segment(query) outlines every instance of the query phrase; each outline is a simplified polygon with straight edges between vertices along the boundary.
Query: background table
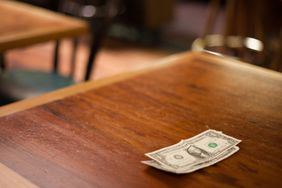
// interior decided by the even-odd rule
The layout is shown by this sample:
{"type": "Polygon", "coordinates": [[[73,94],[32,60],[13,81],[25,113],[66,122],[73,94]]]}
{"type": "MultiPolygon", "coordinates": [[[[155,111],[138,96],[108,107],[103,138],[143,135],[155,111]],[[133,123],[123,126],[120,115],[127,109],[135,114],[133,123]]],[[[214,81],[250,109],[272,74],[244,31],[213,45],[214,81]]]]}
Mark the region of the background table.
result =
{"type": "Polygon", "coordinates": [[[72,37],[80,35],[85,33],[89,30],[86,22],[73,18],[72,18],[45,10],[44,9],[13,1],[8,1],[4,0],[0,2],[0,19],[1,23],[0,32],[0,52],[10,49],[22,47],[27,45],[31,45],[36,43],[60,39],[66,37],[72,37]]]}
{"type": "MultiPolygon", "coordinates": [[[[30,5],[14,1],[0,1],[0,59],[0,105],[6,104],[18,100],[24,99],[33,96],[65,86],[73,84],[74,80],[60,74],[59,67],[59,52],[60,40],[67,37],[72,37],[77,41],[77,36],[84,34],[88,31],[88,26],[87,22],[30,5]],[[35,70],[15,69],[6,70],[5,56],[7,51],[14,48],[18,48],[43,42],[49,41],[51,40],[55,40],[54,55],[52,71],[48,72],[36,71],[35,70]]],[[[69,77],[74,76],[75,70],[75,65],[77,42],[74,42],[71,59],[69,77]]],[[[89,76],[92,70],[93,58],[89,57],[89,60],[87,72],[89,76]]]]}
{"type": "Polygon", "coordinates": [[[259,68],[226,58],[203,54],[184,53],[166,58],[153,68],[101,81],[85,83],[32,99],[0,108],[0,113],[4,116],[0,118],[0,173],[6,176],[0,176],[0,185],[36,187],[36,186],[49,187],[201,187],[279,187],[282,173],[281,151],[282,135],[282,78],[281,74],[259,68]],[[215,165],[187,175],[174,175],[154,169],[140,163],[141,160],[146,160],[144,153],[176,143],[180,140],[197,134],[208,129],[215,129],[242,140],[239,145],[240,151],[231,157],[215,165]]]}

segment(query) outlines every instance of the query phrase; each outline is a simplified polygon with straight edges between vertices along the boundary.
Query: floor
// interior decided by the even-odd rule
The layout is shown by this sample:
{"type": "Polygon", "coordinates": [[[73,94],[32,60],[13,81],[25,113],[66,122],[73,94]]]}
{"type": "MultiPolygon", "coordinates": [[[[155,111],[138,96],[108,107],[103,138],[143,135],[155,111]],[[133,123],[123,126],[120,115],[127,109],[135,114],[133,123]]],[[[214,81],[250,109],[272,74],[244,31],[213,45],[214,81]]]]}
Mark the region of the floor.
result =
{"type": "MultiPolygon", "coordinates": [[[[106,40],[95,61],[96,65],[92,75],[91,79],[95,80],[121,73],[135,70],[147,65],[154,63],[159,59],[171,54],[165,51],[146,47],[142,47],[121,41],[112,39],[110,40],[106,40]]],[[[22,68],[35,70],[48,71],[52,70],[52,63],[54,43],[50,42],[21,49],[13,50],[9,51],[6,55],[7,63],[7,68],[22,68]]],[[[81,42],[78,49],[76,63],[75,81],[81,81],[83,77],[88,54],[87,42],[81,42]]],[[[70,58],[72,50],[71,41],[69,40],[64,40],[60,49],[60,64],[59,69],[62,74],[67,75],[69,72],[70,62],[70,58]]]]}

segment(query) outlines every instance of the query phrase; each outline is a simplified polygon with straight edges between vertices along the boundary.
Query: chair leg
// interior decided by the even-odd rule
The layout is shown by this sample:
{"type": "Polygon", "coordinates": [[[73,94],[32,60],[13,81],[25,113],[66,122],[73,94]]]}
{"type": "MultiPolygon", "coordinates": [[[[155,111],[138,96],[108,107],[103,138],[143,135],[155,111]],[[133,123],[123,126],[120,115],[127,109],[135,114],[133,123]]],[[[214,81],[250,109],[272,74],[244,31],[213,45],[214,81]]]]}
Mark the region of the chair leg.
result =
{"type": "Polygon", "coordinates": [[[71,65],[70,74],[69,76],[74,79],[75,73],[75,69],[76,63],[75,65],[77,52],[78,44],[78,38],[74,38],[72,41],[72,48],[71,61],[71,65]]]}
{"type": "Polygon", "coordinates": [[[3,53],[0,53],[0,70],[3,71],[6,69],[5,61],[5,57],[3,53]]]}
{"type": "Polygon", "coordinates": [[[95,32],[93,31],[92,37],[92,41],[90,49],[90,52],[87,65],[86,71],[84,79],[86,81],[90,79],[93,67],[95,66],[95,58],[99,49],[100,49],[101,45],[103,40],[106,35],[108,27],[108,25],[107,21],[95,32]]]}
{"type": "Polygon", "coordinates": [[[59,53],[60,41],[56,41],[54,51],[53,67],[53,72],[56,73],[58,72],[58,67],[59,57],[59,53]]]}

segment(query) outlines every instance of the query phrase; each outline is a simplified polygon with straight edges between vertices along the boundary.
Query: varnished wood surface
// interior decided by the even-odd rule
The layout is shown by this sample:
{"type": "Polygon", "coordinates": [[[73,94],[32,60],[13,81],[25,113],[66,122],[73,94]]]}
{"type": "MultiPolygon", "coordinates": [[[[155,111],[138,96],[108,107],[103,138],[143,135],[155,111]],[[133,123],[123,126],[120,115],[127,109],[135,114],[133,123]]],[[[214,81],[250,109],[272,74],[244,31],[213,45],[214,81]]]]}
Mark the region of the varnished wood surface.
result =
{"type": "Polygon", "coordinates": [[[282,75],[241,64],[228,63],[227,59],[205,55],[193,55],[186,54],[174,59],[168,66],[162,66],[147,72],[68,97],[26,110],[11,114],[0,118],[0,162],[8,168],[36,186],[43,187],[279,187],[282,171],[281,133],[282,115],[282,75]],[[175,175],[163,172],[143,165],[139,162],[146,159],[144,153],[175,143],[184,138],[190,137],[210,128],[218,130],[242,140],[240,144],[240,151],[231,157],[215,165],[187,175],[175,175]]]}
{"type": "Polygon", "coordinates": [[[60,39],[64,37],[71,37],[75,36],[80,35],[87,32],[88,28],[87,23],[83,21],[69,17],[40,8],[36,7],[26,4],[18,2],[6,0],[0,0],[0,20],[1,24],[0,31],[0,51],[11,49],[46,41],[60,39]]]}

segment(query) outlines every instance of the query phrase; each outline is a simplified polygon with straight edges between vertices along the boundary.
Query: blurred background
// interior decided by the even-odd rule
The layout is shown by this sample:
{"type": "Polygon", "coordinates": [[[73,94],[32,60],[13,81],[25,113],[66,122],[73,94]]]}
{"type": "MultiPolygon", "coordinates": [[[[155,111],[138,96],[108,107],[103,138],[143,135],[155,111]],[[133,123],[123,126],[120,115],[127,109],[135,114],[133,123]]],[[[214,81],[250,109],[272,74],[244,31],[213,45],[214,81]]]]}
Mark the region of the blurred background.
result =
{"type": "MultiPolygon", "coordinates": [[[[201,51],[206,50],[239,59],[255,65],[282,72],[281,58],[282,50],[281,14],[282,0],[263,0],[259,1],[251,0],[168,0],[22,0],[20,1],[61,13],[86,20],[91,28],[90,35],[76,39],[65,39],[61,41],[60,60],[59,71],[64,75],[68,75],[73,43],[77,44],[76,68],[74,78],[77,82],[82,80],[89,52],[91,38],[97,43],[97,53],[95,53],[93,72],[90,80],[94,80],[137,69],[155,63],[157,59],[173,54],[188,51],[201,51]],[[97,42],[94,37],[99,38],[97,42]]],[[[50,71],[52,66],[54,42],[48,42],[22,48],[10,50],[5,53],[7,69],[19,68],[46,71],[50,71]]]]}

